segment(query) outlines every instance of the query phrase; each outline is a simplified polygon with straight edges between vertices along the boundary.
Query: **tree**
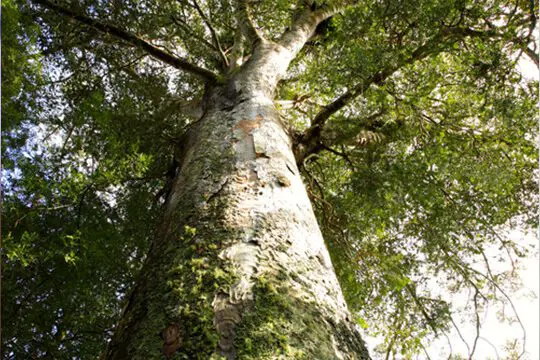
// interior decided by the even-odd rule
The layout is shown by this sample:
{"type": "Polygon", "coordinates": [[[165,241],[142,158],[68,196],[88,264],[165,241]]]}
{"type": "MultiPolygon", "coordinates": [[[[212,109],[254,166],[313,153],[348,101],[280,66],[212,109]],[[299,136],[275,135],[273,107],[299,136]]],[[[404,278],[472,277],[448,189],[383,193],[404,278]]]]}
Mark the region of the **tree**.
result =
{"type": "MultiPolygon", "coordinates": [[[[515,273],[492,270],[489,252],[495,245],[511,264],[528,250],[498,234],[510,222],[535,226],[536,106],[538,85],[521,77],[515,65],[523,55],[538,63],[533,37],[537,10],[533,2],[511,1],[470,2],[461,0],[365,1],[118,1],[55,2],[48,0],[3,3],[4,44],[2,114],[8,121],[4,128],[4,266],[2,302],[4,318],[20,320],[4,324],[3,349],[5,358],[92,358],[101,353],[104,359],[206,358],[248,358],[369,359],[358,325],[382,331],[386,358],[398,352],[411,355],[423,350],[423,342],[445,333],[453,321],[450,301],[427,293],[422,283],[431,276],[445,277],[453,290],[471,288],[475,314],[485,305],[503,297],[515,273]]],[[[475,352],[477,336],[468,355],[475,352]]]]}

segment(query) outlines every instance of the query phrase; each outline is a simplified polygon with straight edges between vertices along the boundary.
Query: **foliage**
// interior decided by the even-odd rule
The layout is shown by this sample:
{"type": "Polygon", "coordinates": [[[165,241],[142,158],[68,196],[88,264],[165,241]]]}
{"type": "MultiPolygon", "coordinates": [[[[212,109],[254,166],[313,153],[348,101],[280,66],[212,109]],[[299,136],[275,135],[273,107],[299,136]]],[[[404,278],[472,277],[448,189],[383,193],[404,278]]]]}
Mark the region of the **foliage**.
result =
{"type": "MultiPolygon", "coordinates": [[[[276,104],[283,100],[293,101],[294,107],[281,110],[296,139],[310,139],[312,124],[321,118],[317,146],[299,160],[303,174],[349,305],[366,331],[382,336],[381,352],[411,356],[422,351],[423,344],[449,330],[454,310],[448,300],[430,292],[425,282],[435,277],[452,293],[470,288],[474,314],[488,304],[503,300],[515,282],[516,272],[493,272],[494,258],[513,265],[530,250],[500,234],[502,227],[526,228],[536,226],[537,124],[538,82],[524,79],[515,66],[531,46],[537,11],[526,1],[409,0],[368,0],[355,3],[326,21],[298,55],[277,90],[276,104]],[[320,115],[343,94],[351,94],[344,106],[326,117],[320,115]]],[[[193,120],[181,107],[201,98],[205,86],[193,74],[171,69],[141,49],[32,2],[2,1],[2,64],[3,172],[3,312],[4,320],[2,338],[4,358],[95,358],[108,340],[150,242],[179,146],[185,129],[193,120]]],[[[238,22],[228,1],[84,1],[64,5],[79,13],[122,28],[189,62],[221,74],[228,70],[222,58],[232,56],[238,22]]],[[[253,21],[268,39],[278,39],[297,16],[302,3],[314,8],[340,4],[335,2],[260,1],[252,3],[253,21]]],[[[250,57],[247,40],[242,56],[250,57]]]]}

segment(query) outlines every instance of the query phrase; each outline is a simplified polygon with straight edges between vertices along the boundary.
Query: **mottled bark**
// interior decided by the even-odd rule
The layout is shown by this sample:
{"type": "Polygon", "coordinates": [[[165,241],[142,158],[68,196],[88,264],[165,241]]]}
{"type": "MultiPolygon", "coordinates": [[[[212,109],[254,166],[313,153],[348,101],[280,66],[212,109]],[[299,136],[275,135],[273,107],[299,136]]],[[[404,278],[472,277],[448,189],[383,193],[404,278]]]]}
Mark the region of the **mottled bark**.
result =
{"type": "Polygon", "coordinates": [[[248,63],[225,85],[209,89],[205,98],[204,115],[191,129],[159,230],[105,359],[213,358],[266,359],[282,358],[325,359],[367,359],[368,355],[358,332],[350,317],[320,231],[298,170],[287,131],[273,104],[273,89],[293,55],[280,45],[262,43],[248,63]]]}

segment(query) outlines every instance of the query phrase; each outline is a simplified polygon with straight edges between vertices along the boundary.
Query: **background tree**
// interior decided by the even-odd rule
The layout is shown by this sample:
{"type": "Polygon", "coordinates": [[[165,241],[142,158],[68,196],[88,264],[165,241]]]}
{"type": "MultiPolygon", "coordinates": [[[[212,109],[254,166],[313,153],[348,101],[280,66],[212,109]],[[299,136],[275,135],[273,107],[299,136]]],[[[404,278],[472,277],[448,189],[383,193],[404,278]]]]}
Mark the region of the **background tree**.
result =
{"type": "MultiPolygon", "coordinates": [[[[519,258],[527,255],[528,249],[499,233],[502,228],[536,226],[537,109],[539,83],[524,80],[515,65],[524,56],[539,64],[533,35],[538,9],[534,1],[318,1],[144,1],[18,2],[2,1],[3,222],[2,345],[4,358],[96,358],[112,336],[132,288],[148,254],[177,183],[179,161],[184,160],[189,139],[202,114],[207,114],[216,91],[263,58],[265,45],[280,44],[294,56],[270,93],[290,137],[297,167],[301,171],[349,308],[358,324],[385,340],[377,349],[386,357],[417,354],[434,338],[442,336],[455,324],[451,300],[432,294],[424,284],[437,276],[452,293],[468,288],[477,325],[481,309],[495,302],[507,303],[515,282],[519,258]],[[498,272],[496,262],[512,264],[510,271],[498,272]]],[[[235,282],[235,273],[220,265],[209,275],[203,259],[219,250],[198,245],[206,230],[180,222],[187,266],[181,275],[152,273],[156,282],[179,280],[212,293],[177,310],[192,329],[178,337],[166,321],[148,335],[147,354],[191,358],[213,352],[224,336],[214,330],[214,315],[203,310],[212,308],[213,293],[235,282]]],[[[282,355],[313,358],[311,338],[298,339],[297,325],[311,327],[292,311],[279,314],[289,307],[272,277],[259,277],[253,289],[257,306],[245,315],[234,343],[238,358],[282,355]]],[[[275,178],[276,187],[288,188],[287,178],[275,178]]],[[[478,336],[469,341],[469,357],[475,352],[478,336]]],[[[232,100],[229,111],[240,106],[232,100]]]]}

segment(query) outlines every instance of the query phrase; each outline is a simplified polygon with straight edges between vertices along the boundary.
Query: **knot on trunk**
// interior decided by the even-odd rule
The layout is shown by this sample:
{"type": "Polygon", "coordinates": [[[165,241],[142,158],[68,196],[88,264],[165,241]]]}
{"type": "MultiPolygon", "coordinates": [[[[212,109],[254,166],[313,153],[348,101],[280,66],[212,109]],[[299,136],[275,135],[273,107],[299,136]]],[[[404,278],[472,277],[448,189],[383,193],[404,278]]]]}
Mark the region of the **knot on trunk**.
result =
{"type": "Polygon", "coordinates": [[[180,334],[180,327],[176,324],[170,324],[161,332],[161,336],[163,340],[163,347],[162,349],[163,353],[167,359],[170,359],[174,354],[180,348],[182,341],[180,334]]]}

